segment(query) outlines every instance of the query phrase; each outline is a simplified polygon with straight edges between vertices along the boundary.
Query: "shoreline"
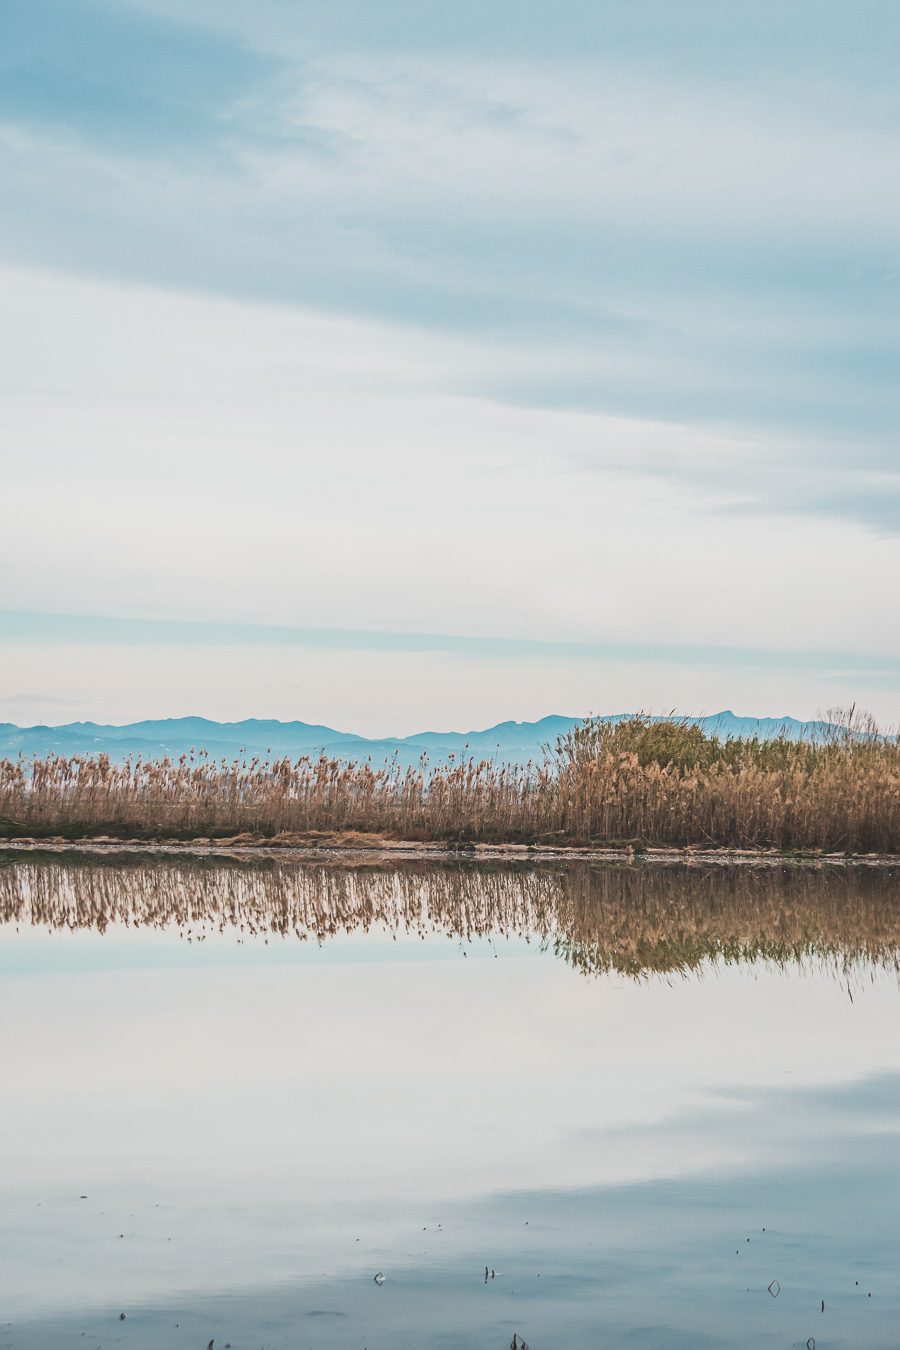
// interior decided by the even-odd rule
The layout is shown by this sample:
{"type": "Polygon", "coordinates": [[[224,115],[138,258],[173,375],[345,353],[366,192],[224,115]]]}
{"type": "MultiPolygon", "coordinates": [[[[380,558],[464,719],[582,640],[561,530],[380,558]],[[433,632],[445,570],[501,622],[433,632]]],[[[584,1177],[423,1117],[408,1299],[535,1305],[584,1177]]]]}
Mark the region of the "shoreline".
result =
{"type": "Polygon", "coordinates": [[[286,841],[261,840],[240,836],[218,839],[202,836],[192,839],[123,839],[104,836],[69,839],[60,836],[8,838],[0,839],[0,861],[33,855],[80,855],[94,857],[200,858],[242,861],[329,862],[346,865],[359,863],[408,862],[468,863],[495,862],[534,864],[547,863],[609,863],[642,866],[657,864],[758,867],[788,866],[841,868],[857,866],[874,867],[900,867],[900,853],[825,853],[809,850],[786,852],[770,849],[631,846],[623,843],[606,846],[503,844],[405,841],[358,834],[337,834],[286,841]]]}

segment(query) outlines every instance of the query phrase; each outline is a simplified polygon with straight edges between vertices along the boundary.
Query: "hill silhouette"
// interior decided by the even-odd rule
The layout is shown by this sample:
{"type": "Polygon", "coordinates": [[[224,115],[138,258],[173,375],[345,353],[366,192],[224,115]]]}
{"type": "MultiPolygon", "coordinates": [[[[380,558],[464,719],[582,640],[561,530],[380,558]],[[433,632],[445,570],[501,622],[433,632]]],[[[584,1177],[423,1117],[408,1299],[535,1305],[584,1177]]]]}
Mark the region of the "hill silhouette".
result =
{"type": "MultiPolygon", "coordinates": [[[[202,750],[215,759],[246,757],[276,758],[326,755],[347,760],[371,759],[380,764],[396,758],[402,765],[415,764],[424,753],[432,763],[445,761],[450,756],[469,755],[502,763],[523,763],[540,757],[583,719],[553,714],[533,722],[505,721],[485,729],[462,732],[425,731],[404,737],[369,738],[318,724],[253,718],[224,723],[197,716],[145,720],[123,725],[77,722],[54,726],[0,723],[0,758],[109,754],[113,760],[174,758],[202,750]]],[[[683,719],[720,738],[758,736],[765,739],[782,734],[794,739],[819,739],[831,727],[827,722],[798,720],[790,717],[745,717],[726,710],[712,715],[683,719]]],[[[616,722],[632,714],[618,713],[603,719],[616,722]]]]}

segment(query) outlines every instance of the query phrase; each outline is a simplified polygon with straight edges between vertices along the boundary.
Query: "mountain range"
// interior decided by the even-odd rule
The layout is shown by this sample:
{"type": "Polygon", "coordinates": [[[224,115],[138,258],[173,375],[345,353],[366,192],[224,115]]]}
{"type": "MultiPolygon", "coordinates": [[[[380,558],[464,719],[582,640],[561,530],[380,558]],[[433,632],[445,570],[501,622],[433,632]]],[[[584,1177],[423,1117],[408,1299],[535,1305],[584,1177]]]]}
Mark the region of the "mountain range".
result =
{"type": "MultiPolygon", "coordinates": [[[[499,763],[522,763],[539,758],[583,718],[550,715],[534,722],[502,722],[485,730],[466,732],[423,732],[400,738],[372,739],[316,724],[253,719],[224,723],[193,716],[179,718],[141,721],[119,726],[80,721],[58,726],[22,726],[0,722],[0,758],[90,755],[105,753],[117,761],[130,758],[161,759],[204,749],[211,758],[233,760],[237,755],[276,758],[326,755],[348,760],[370,759],[378,765],[395,758],[403,765],[416,763],[424,753],[432,764],[445,761],[450,754],[489,758],[499,763]]],[[[819,738],[830,728],[827,722],[797,720],[791,717],[763,718],[741,717],[728,710],[708,716],[684,719],[721,738],[757,736],[768,738],[782,733],[792,738],[819,738]]],[[[622,712],[603,719],[614,723],[630,715],[622,712]]]]}

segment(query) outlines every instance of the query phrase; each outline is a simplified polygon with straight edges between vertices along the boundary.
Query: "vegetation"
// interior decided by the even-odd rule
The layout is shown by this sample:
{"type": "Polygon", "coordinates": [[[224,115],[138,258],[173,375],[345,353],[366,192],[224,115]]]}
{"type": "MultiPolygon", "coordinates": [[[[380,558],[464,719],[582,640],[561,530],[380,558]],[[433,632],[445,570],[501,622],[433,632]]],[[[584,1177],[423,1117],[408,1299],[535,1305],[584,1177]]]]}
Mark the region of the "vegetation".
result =
{"type": "Polygon", "coordinates": [[[242,942],[280,938],[318,941],[373,929],[414,937],[442,934],[461,942],[515,938],[538,942],[586,975],[611,971],[630,976],[689,973],[707,964],[763,960],[777,964],[826,965],[840,978],[875,967],[900,970],[900,915],[897,867],[827,867],[618,866],[578,863],[547,865],[449,863],[359,864],[298,863],[271,859],[248,862],[120,855],[107,859],[27,853],[0,860],[0,923],[102,931],[118,926],[178,929],[184,941],[202,942],[224,933],[242,942]]]}
{"type": "Polygon", "coordinates": [[[835,732],[821,740],[719,740],[678,719],[656,720],[639,716],[614,724],[588,720],[563,739],[542,763],[509,767],[467,758],[445,765],[404,768],[328,759],[212,762],[202,752],[173,761],[111,763],[109,757],[0,761],[0,831],[8,837],[226,838],[246,834],[271,842],[300,842],[314,832],[359,832],[414,841],[503,842],[585,845],[628,841],[633,846],[765,847],[788,851],[900,852],[900,742],[851,712],[835,732]]]}

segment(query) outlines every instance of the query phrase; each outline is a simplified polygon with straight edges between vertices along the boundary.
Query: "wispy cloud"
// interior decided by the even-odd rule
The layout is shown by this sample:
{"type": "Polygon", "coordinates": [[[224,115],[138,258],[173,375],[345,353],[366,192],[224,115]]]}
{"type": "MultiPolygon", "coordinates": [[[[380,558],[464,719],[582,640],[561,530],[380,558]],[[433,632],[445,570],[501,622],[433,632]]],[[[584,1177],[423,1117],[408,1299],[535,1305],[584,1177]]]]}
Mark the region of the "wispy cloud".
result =
{"type": "Polygon", "coordinates": [[[0,12],[0,117],[15,125],[40,129],[57,143],[74,148],[79,140],[120,153],[154,157],[176,155],[190,148],[208,150],[239,118],[244,97],[276,68],[275,61],[207,28],[169,20],[120,5],[84,0],[43,0],[39,8],[25,0],[6,0],[0,12]]]}
{"type": "MultiPolygon", "coordinates": [[[[521,356],[505,375],[467,389],[514,402],[843,439],[851,467],[862,453],[893,452],[898,419],[900,182],[893,170],[899,111],[887,85],[879,96],[838,58],[847,39],[831,14],[833,46],[815,63],[804,44],[822,45],[799,22],[768,16],[783,32],[795,64],[790,80],[775,75],[785,56],[760,46],[766,16],[749,26],[695,2],[695,25],[649,5],[659,30],[604,7],[603,23],[576,4],[576,18],[599,37],[590,53],[547,49],[517,12],[513,48],[502,56],[490,50],[503,6],[489,6],[481,52],[471,14],[448,26],[432,11],[374,26],[362,7],[347,4],[344,29],[314,10],[308,26],[271,4],[241,36],[234,11],[195,8],[209,28],[173,22],[150,6],[115,11],[81,0],[62,6],[50,44],[33,8],[16,1],[7,11],[5,129],[0,146],[8,194],[0,238],[8,254],[88,272],[326,308],[490,340],[521,356]],[[546,356],[551,368],[538,375],[528,354],[546,356]],[[665,32],[677,44],[661,64],[665,32]]],[[[884,8],[877,15],[886,31],[897,25],[884,8]]],[[[865,518],[865,493],[852,512],[865,518]]]]}
{"type": "Polygon", "coordinates": [[[0,700],[3,706],[16,707],[49,706],[56,707],[68,705],[77,706],[77,700],[69,698],[64,695],[48,694],[36,691],[13,694],[3,694],[0,700]]]}
{"type": "Polygon", "coordinates": [[[900,689],[900,657],[859,652],[719,646],[693,644],[598,641],[568,641],[369,629],[313,628],[286,625],[126,618],[112,616],[60,614],[0,610],[0,640],[12,644],[171,647],[185,650],[208,647],[280,647],[339,652],[432,653],[513,663],[531,659],[606,660],[635,663],[814,671],[821,673],[833,672],[843,678],[855,672],[896,680],[900,689]]]}

